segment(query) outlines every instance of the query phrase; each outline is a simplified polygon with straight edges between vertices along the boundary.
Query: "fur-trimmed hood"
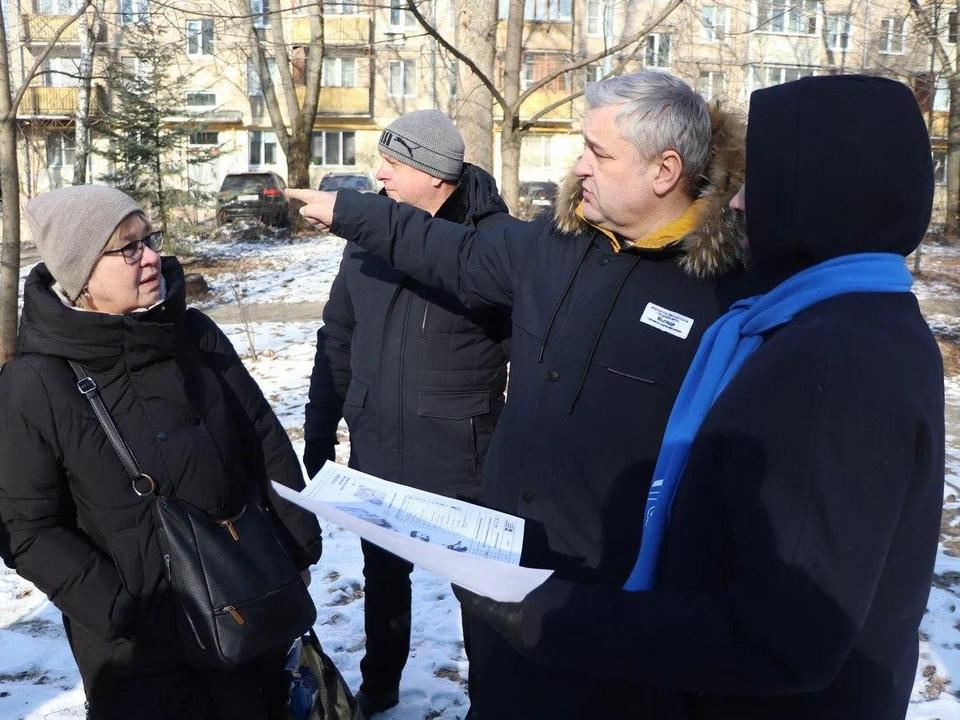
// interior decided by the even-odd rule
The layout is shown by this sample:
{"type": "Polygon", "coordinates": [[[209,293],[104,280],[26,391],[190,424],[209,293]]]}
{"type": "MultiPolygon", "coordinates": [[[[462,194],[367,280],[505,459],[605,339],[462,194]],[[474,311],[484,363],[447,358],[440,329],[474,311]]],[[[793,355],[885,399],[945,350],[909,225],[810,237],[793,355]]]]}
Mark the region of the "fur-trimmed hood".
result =
{"type": "MultiPolygon", "coordinates": [[[[701,213],[696,229],[684,237],[681,243],[682,253],[677,260],[688,274],[700,280],[712,279],[743,264],[747,252],[742,223],[728,207],[728,203],[744,181],[745,149],[744,140],[745,130],[742,116],[722,108],[718,101],[710,106],[712,134],[711,159],[696,198],[701,201],[701,213]]],[[[571,171],[560,185],[554,212],[555,227],[563,233],[577,233],[592,227],[575,213],[582,199],[581,180],[571,171]]]]}

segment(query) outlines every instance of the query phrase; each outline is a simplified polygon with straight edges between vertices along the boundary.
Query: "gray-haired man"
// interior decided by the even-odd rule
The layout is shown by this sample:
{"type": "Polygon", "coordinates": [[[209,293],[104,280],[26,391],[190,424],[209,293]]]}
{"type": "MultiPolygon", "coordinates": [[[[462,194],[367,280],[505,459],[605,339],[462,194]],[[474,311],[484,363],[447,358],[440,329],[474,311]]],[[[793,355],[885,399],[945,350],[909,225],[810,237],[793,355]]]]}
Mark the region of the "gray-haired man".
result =
{"type": "MultiPolygon", "coordinates": [[[[524,565],[553,568],[557,577],[589,585],[621,587],[636,561],[648,484],[671,407],[704,330],[730,304],[719,278],[738,266],[742,242],[725,205],[742,178],[742,129],[739,122],[709,107],[687,84],[665,73],[646,71],[589,85],[583,129],[585,150],[560,194],[555,217],[497,232],[478,231],[435,220],[411,207],[370,196],[293,191],[291,195],[310,202],[301,213],[390,262],[398,269],[428,286],[446,288],[470,308],[512,306],[513,334],[509,401],[497,427],[484,470],[482,500],[488,506],[526,518],[524,565]]],[[[471,621],[470,717],[489,719],[648,717],[650,699],[625,680],[605,671],[615,659],[603,657],[602,635],[598,634],[597,655],[576,666],[551,664],[550,653],[536,651],[564,641],[562,637],[539,638],[535,612],[526,629],[537,647],[519,650],[490,625],[475,618],[471,621]]],[[[603,628],[588,604],[583,609],[583,625],[603,628]]],[[[550,581],[527,598],[534,605],[552,589],[550,581]]]]}
{"type": "MultiPolygon", "coordinates": [[[[337,425],[343,416],[351,432],[350,466],[382,478],[452,497],[477,497],[483,458],[504,401],[507,356],[503,340],[509,335],[509,320],[505,309],[469,310],[450,294],[429,288],[398,273],[385,262],[349,241],[324,311],[306,411],[304,462],[311,478],[334,453],[337,425]]],[[[378,147],[383,161],[377,175],[387,196],[454,223],[456,228],[493,229],[512,222],[491,175],[463,161],[464,142],[450,118],[436,110],[420,110],[397,118],[382,133],[378,147]]],[[[363,682],[357,697],[366,717],[397,704],[401,673],[409,651],[411,612],[410,563],[364,541],[366,655],[361,662],[363,682]]]]}

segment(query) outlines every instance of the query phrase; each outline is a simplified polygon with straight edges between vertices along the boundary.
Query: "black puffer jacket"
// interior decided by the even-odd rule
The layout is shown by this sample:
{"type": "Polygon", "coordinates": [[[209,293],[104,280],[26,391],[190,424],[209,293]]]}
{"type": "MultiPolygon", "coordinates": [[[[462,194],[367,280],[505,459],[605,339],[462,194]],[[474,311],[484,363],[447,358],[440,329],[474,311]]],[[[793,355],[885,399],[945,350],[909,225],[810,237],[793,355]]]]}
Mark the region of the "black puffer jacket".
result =
{"type": "MultiPolygon", "coordinates": [[[[167,300],[150,310],[121,316],[79,311],[65,306],[49,288],[53,280],[43,264],[34,269],[26,283],[19,352],[0,372],[0,520],[9,537],[2,557],[61,609],[90,702],[132,679],[174,677],[183,670],[174,618],[174,609],[149,500],[138,497],[64,358],[77,360],[98,384],[104,403],[145,471],[158,481],[160,494],[175,496],[214,516],[231,516],[245,504],[251,482],[264,486],[269,478],[298,489],[303,486],[300,467],[285,432],[223,333],[201,312],[185,309],[183,272],[174,258],[163,259],[163,273],[168,289],[167,300]]],[[[269,492],[297,566],[304,568],[318,560],[322,545],[316,519],[269,492]]],[[[161,718],[175,706],[186,715],[192,703],[188,693],[201,674],[189,673],[168,683],[157,707],[143,706],[130,710],[161,718]]]]}
{"type": "MultiPolygon", "coordinates": [[[[350,428],[351,466],[386,479],[449,496],[477,496],[482,461],[504,402],[507,357],[504,340],[509,337],[509,313],[500,307],[471,312],[450,294],[428,288],[392,268],[384,261],[349,241],[324,311],[306,411],[305,435],[308,445],[307,470],[316,471],[308,454],[316,442],[329,450],[336,441],[336,427],[342,415],[350,428]]],[[[435,216],[472,228],[494,229],[513,224],[492,177],[480,168],[467,164],[456,189],[435,216]]]]}

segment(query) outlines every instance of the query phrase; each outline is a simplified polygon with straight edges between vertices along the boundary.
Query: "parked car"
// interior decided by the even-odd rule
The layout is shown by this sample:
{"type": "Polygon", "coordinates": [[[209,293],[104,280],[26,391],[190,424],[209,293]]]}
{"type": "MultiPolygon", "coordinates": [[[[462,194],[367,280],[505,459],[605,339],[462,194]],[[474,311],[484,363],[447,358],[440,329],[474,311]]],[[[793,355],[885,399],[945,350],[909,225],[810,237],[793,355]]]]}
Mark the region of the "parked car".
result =
{"type": "Polygon", "coordinates": [[[322,178],[318,189],[325,191],[335,191],[343,189],[349,189],[364,192],[376,192],[375,183],[369,174],[357,172],[330,172],[322,178]]]}
{"type": "Polygon", "coordinates": [[[284,194],[286,183],[280,176],[272,172],[240,173],[228,174],[224,178],[219,191],[216,217],[218,224],[225,224],[235,220],[244,218],[257,220],[267,225],[282,227],[288,224],[289,203],[284,194]]]}
{"type": "Polygon", "coordinates": [[[551,212],[554,208],[558,186],[554,181],[528,181],[520,183],[519,194],[519,215],[521,219],[528,220],[543,212],[551,212]]]}

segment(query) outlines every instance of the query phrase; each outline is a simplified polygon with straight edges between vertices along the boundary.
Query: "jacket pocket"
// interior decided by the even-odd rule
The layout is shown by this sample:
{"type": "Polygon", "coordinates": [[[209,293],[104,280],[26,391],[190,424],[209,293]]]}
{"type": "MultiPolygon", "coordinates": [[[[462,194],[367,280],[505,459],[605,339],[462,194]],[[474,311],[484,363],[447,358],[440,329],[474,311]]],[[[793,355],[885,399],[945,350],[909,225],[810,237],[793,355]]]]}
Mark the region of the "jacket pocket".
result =
{"type": "Polygon", "coordinates": [[[352,379],[346,393],[344,403],[345,405],[360,408],[364,407],[369,389],[368,386],[352,379]]]}
{"type": "Polygon", "coordinates": [[[422,417],[428,417],[453,420],[462,420],[489,413],[490,409],[490,400],[488,391],[481,391],[477,392],[451,392],[435,393],[419,392],[418,397],[418,414],[422,417]]]}
{"type": "Polygon", "coordinates": [[[141,597],[152,588],[145,587],[148,564],[152,558],[148,558],[148,546],[150,529],[138,526],[110,536],[107,541],[111,555],[125,589],[134,597],[141,597]]]}

